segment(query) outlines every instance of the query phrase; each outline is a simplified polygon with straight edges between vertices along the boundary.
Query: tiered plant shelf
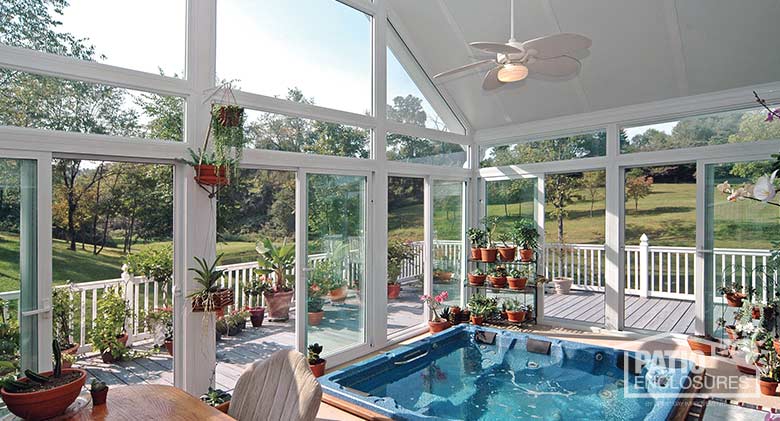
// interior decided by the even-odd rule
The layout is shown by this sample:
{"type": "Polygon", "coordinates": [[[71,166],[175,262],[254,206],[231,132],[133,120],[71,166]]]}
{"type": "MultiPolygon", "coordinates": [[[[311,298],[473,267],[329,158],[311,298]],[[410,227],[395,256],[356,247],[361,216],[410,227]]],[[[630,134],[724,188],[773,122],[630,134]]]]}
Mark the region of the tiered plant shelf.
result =
{"type": "Polygon", "coordinates": [[[532,309],[523,322],[511,322],[504,318],[489,318],[485,322],[489,324],[501,326],[519,326],[530,323],[536,324],[537,320],[538,299],[537,278],[537,262],[535,258],[530,261],[515,260],[509,261],[501,261],[500,258],[493,262],[488,262],[481,260],[469,259],[470,268],[478,268],[484,272],[489,273],[491,269],[502,266],[510,270],[510,268],[521,268],[525,271],[526,283],[522,288],[510,288],[508,284],[504,286],[495,287],[491,283],[489,277],[485,280],[483,285],[477,285],[473,284],[467,280],[465,282],[469,297],[475,293],[480,293],[487,296],[493,295],[506,296],[510,295],[521,300],[525,306],[532,305],[532,309]]]}

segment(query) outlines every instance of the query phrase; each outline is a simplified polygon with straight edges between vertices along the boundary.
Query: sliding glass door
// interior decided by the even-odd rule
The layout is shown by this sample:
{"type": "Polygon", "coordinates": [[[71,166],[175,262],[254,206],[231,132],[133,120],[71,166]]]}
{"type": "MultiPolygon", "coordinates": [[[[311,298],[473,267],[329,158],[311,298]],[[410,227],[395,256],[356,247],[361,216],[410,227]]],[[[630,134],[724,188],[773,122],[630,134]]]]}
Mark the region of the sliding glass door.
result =
{"type": "Polygon", "coordinates": [[[306,326],[307,344],[319,343],[328,355],[349,349],[366,343],[366,314],[364,305],[366,288],[366,240],[367,175],[350,175],[306,173],[306,196],[305,200],[306,226],[305,263],[307,321],[306,326]]]}

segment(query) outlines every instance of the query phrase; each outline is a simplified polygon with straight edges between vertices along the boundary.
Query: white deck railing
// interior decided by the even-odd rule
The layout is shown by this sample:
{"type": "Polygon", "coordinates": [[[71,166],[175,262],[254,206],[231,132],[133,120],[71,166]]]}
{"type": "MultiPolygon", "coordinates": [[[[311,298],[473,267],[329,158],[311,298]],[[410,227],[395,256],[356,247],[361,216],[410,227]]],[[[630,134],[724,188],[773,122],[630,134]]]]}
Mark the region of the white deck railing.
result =
{"type": "MultiPolygon", "coordinates": [[[[639,245],[629,245],[624,247],[625,257],[625,293],[645,297],[669,298],[694,301],[694,268],[696,251],[694,247],[651,246],[647,235],[642,235],[639,245]]],[[[562,248],[555,243],[544,246],[544,256],[546,264],[544,271],[545,277],[566,276],[574,279],[573,287],[579,289],[603,291],[605,286],[604,265],[604,254],[605,248],[603,244],[567,244],[562,248]]],[[[720,298],[715,291],[721,283],[721,278],[724,268],[739,265],[743,268],[750,268],[766,264],[770,254],[769,250],[714,248],[712,266],[714,298],[720,298]]],[[[761,287],[766,279],[756,279],[761,275],[742,269],[731,275],[728,281],[758,288],[758,295],[766,300],[771,292],[761,287]]]]}

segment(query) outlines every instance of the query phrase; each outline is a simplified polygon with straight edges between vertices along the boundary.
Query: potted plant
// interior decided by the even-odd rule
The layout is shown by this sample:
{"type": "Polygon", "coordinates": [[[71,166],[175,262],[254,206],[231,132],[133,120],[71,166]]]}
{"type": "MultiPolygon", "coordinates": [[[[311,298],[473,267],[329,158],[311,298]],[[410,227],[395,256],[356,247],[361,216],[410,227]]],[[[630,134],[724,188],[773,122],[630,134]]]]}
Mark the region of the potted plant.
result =
{"type": "Polygon", "coordinates": [[[502,288],[506,287],[507,283],[507,271],[505,267],[501,266],[495,266],[489,273],[487,278],[493,288],[502,288]]]}
{"type": "Polygon", "coordinates": [[[445,318],[440,316],[438,310],[449,297],[447,291],[443,291],[434,297],[426,294],[420,297],[421,301],[428,307],[431,312],[431,320],[428,322],[429,326],[429,332],[432,334],[440,332],[449,327],[449,321],[445,318]]]}
{"type": "Polygon", "coordinates": [[[393,241],[388,244],[387,259],[387,291],[388,299],[397,299],[400,294],[401,288],[400,284],[398,280],[401,274],[402,267],[404,263],[410,260],[414,257],[414,253],[412,247],[406,243],[398,241],[393,241]]]}
{"type": "Polygon", "coordinates": [[[433,273],[433,277],[434,281],[438,281],[441,283],[448,283],[452,279],[453,275],[453,271],[449,269],[447,264],[434,268],[433,273]]]}
{"type": "Polygon", "coordinates": [[[255,271],[262,281],[273,281],[270,288],[263,292],[268,311],[269,321],[289,321],[289,310],[294,293],[292,286],[295,282],[293,273],[295,258],[295,251],[294,244],[287,244],[286,237],[278,248],[267,238],[257,245],[256,250],[259,254],[258,267],[255,271]]]}
{"type": "Polygon", "coordinates": [[[323,349],[323,347],[317,343],[315,343],[308,346],[307,351],[307,359],[311,370],[315,377],[320,377],[325,374],[326,360],[321,358],[320,355],[323,349]]]}
{"type": "Polygon", "coordinates": [[[489,298],[481,294],[475,294],[470,297],[468,304],[468,307],[471,314],[470,319],[472,324],[477,325],[482,325],[485,318],[493,314],[497,308],[497,303],[495,299],[489,298]]]}
{"type": "Polygon", "coordinates": [[[503,304],[506,312],[507,320],[510,322],[519,323],[525,321],[527,314],[527,308],[520,300],[516,299],[508,299],[503,304]]]}
{"type": "Polygon", "coordinates": [[[536,224],[533,220],[527,218],[523,218],[515,222],[511,233],[514,243],[520,247],[520,259],[524,262],[529,262],[533,260],[534,256],[534,251],[538,246],[539,233],[536,224]]]}
{"type": "Polygon", "coordinates": [[[500,257],[501,261],[510,262],[515,260],[516,252],[516,246],[509,246],[513,239],[509,233],[500,233],[497,238],[502,243],[503,247],[498,247],[498,253],[500,257]]]}
{"type": "Polygon", "coordinates": [[[311,281],[319,286],[329,298],[331,302],[336,303],[345,301],[347,293],[346,281],[343,279],[335,261],[331,259],[326,259],[317,263],[310,276],[311,281]]]}
{"type": "MultiPolygon", "coordinates": [[[[62,353],[66,355],[75,355],[79,349],[79,345],[73,342],[73,334],[71,322],[75,313],[76,307],[76,301],[73,297],[73,288],[69,281],[66,287],[54,288],[52,291],[53,335],[58,342],[62,353]]],[[[71,363],[69,358],[66,364],[71,363]]]]}
{"type": "Polygon", "coordinates": [[[525,289],[528,279],[524,272],[521,268],[514,268],[509,271],[507,279],[508,283],[510,289],[517,290],[521,290],[525,289]]]}
{"type": "Polygon", "coordinates": [[[120,287],[108,287],[100,297],[97,303],[97,312],[101,317],[96,318],[90,334],[92,349],[100,353],[103,360],[107,365],[123,357],[126,351],[128,336],[125,330],[125,323],[131,316],[131,312],[120,287]]]}
{"type": "Polygon", "coordinates": [[[172,308],[166,307],[148,312],[144,318],[144,322],[148,330],[152,332],[155,343],[158,346],[161,341],[166,350],[169,355],[173,356],[173,335],[174,331],[173,320],[173,315],[172,308]]]}
{"type": "Polygon", "coordinates": [[[728,307],[742,307],[743,303],[743,300],[747,298],[748,296],[743,290],[741,283],[736,283],[729,285],[725,285],[719,288],[718,292],[725,297],[728,307]]]}
{"type": "Polygon", "coordinates": [[[486,235],[485,231],[474,227],[472,227],[467,230],[467,234],[469,239],[471,243],[471,258],[474,260],[481,260],[481,250],[479,249],[486,247],[485,235],[486,235]]]}
{"type": "Polygon", "coordinates": [[[94,406],[100,405],[104,405],[106,403],[109,387],[103,382],[93,378],[90,387],[90,392],[94,406]]]}
{"type": "Polygon", "coordinates": [[[207,393],[200,396],[200,400],[211,406],[216,408],[224,413],[227,413],[227,408],[232,398],[231,394],[221,389],[215,389],[209,386],[207,393]]]}
{"type": "Polygon", "coordinates": [[[258,305],[246,308],[250,314],[250,320],[253,327],[262,327],[265,311],[265,307],[259,305],[261,303],[261,297],[264,292],[268,291],[271,287],[268,283],[260,280],[255,273],[253,274],[252,279],[247,285],[244,290],[244,294],[249,298],[250,303],[253,302],[258,305]]]}
{"type": "Polygon", "coordinates": [[[307,300],[308,322],[310,326],[318,326],[323,319],[324,315],[323,305],[324,307],[324,300],[319,296],[312,296],[310,295],[307,300]]]}
{"type": "Polygon", "coordinates": [[[193,257],[198,264],[198,267],[192,267],[187,269],[195,273],[193,280],[200,285],[199,289],[186,296],[191,299],[192,312],[213,312],[224,308],[234,303],[234,293],[232,289],[220,287],[217,282],[223,277],[224,271],[216,268],[218,262],[223,255],[221,254],[210,264],[205,258],[193,257]]]}
{"type": "Polygon", "coordinates": [[[494,244],[495,234],[499,220],[499,218],[495,216],[482,218],[485,228],[485,247],[481,248],[481,259],[482,261],[491,263],[496,261],[498,251],[494,244]]]}
{"type": "MultiPolygon", "coordinates": [[[[248,142],[245,136],[244,125],[245,116],[244,108],[233,104],[225,103],[221,103],[212,105],[211,119],[209,130],[209,135],[214,139],[214,154],[218,163],[228,168],[228,172],[235,173],[241,160],[243,150],[247,145],[248,142]]],[[[232,87],[228,82],[221,87],[226,91],[222,102],[227,102],[232,96],[232,87]]],[[[208,136],[205,144],[208,145],[208,136]]]]}
{"type": "Polygon", "coordinates": [[[237,328],[238,332],[243,331],[247,326],[247,322],[250,315],[249,311],[243,310],[239,310],[237,309],[230,312],[230,320],[233,325],[237,328]]]}
{"type": "Polygon", "coordinates": [[[189,157],[181,160],[194,168],[195,174],[195,179],[198,184],[206,186],[224,186],[229,184],[228,172],[229,168],[235,165],[233,162],[222,162],[217,158],[213,152],[206,151],[205,149],[198,148],[197,151],[188,148],[189,157]]]}
{"type": "Polygon", "coordinates": [[[54,370],[41,373],[36,373],[29,370],[25,371],[25,377],[15,380],[5,380],[0,391],[0,396],[10,412],[23,419],[30,420],[40,420],[52,418],[63,414],[76,399],[85,383],[87,374],[85,370],[74,368],[62,368],[62,355],[57,339],[52,342],[54,357],[54,370]]]}
{"type": "Polygon", "coordinates": [[[468,280],[470,285],[476,286],[480,286],[484,285],[485,279],[486,281],[487,275],[481,269],[477,268],[468,274],[468,280]]]}

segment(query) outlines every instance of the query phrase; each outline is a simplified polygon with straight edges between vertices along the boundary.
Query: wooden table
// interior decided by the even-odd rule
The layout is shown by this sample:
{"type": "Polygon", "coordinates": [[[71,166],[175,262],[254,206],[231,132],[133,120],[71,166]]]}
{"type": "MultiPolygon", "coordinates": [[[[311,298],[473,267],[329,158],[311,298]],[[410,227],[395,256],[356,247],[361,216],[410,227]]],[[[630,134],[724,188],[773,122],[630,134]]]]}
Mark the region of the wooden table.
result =
{"type": "Polygon", "coordinates": [[[207,420],[211,421],[234,420],[232,418],[205,403],[180,389],[171,386],[161,385],[134,385],[112,388],[109,391],[106,404],[93,407],[91,404],[78,413],[66,419],[70,421],[87,421],[98,420],[102,421],[149,420],[207,420]]]}

